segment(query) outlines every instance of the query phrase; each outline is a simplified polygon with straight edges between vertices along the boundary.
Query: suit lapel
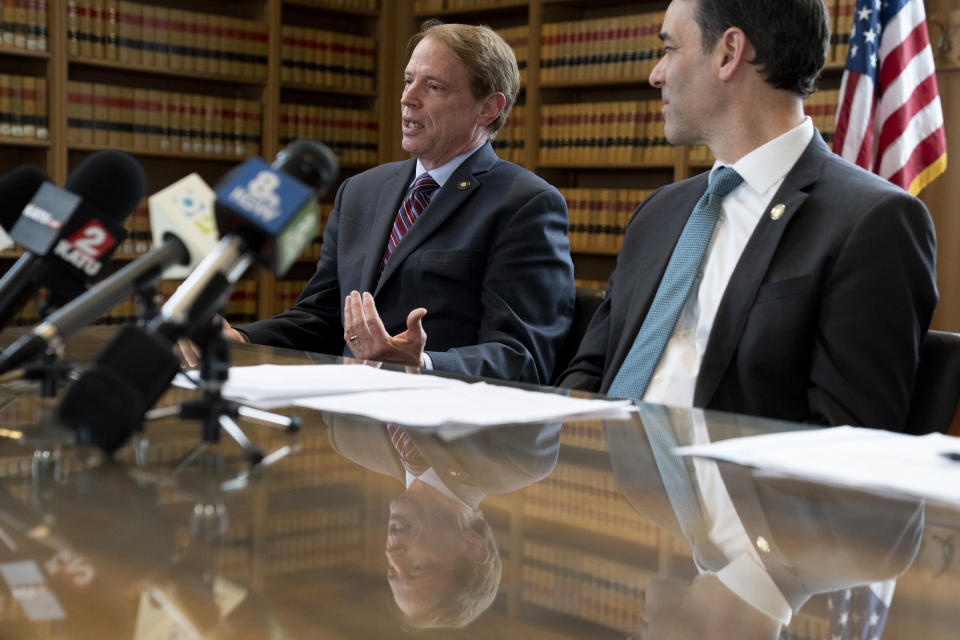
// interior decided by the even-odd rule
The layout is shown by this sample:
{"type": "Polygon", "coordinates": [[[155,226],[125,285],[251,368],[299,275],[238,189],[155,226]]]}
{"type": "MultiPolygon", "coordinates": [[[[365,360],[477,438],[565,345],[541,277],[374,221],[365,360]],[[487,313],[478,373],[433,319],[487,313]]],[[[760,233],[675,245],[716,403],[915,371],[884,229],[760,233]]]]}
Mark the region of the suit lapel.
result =
{"type": "MultiPolygon", "coordinates": [[[[486,143],[458,167],[440,190],[435,193],[425,210],[404,236],[392,253],[374,291],[375,296],[408,256],[413,252],[442,225],[445,220],[455,213],[467,198],[480,187],[478,175],[486,171],[497,159],[489,143],[486,143]]],[[[377,260],[381,260],[383,255],[382,248],[377,260]]],[[[394,214],[394,218],[399,207],[398,200],[394,214]]],[[[383,247],[386,247],[386,235],[383,240],[383,247]]]]}
{"type": "Polygon", "coordinates": [[[408,186],[412,182],[417,160],[411,160],[402,164],[396,173],[384,182],[382,186],[367,244],[364,250],[364,258],[359,291],[372,291],[377,282],[381,262],[386,249],[387,242],[399,208],[408,186]]]}
{"type": "Polygon", "coordinates": [[[771,200],[742,253],[721,300],[698,376],[693,406],[706,407],[716,390],[739,343],[756,294],[766,275],[779,243],[791,220],[808,196],[808,189],[818,178],[828,150],[816,131],[814,137],[771,200]],[[773,221],[770,211],[780,205],[784,206],[783,214],[773,221]]]}

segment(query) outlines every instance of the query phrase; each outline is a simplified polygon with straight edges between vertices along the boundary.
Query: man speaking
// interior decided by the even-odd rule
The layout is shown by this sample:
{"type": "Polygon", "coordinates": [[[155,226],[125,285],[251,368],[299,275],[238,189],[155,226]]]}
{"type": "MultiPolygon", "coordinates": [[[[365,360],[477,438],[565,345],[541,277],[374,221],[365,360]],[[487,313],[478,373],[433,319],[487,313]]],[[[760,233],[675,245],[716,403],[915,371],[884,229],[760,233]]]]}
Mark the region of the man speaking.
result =
{"type": "MultiPolygon", "coordinates": [[[[324,235],[318,268],[294,307],[273,317],[234,329],[225,325],[225,335],[236,340],[420,366],[481,376],[545,383],[550,380],[556,352],[569,330],[574,302],[573,268],[568,249],[566,203],[557,190],[527,170],[498,158],[489,144],[506,119],[519,90],[519,74],[513,50],[490,28],[428,21],[411,42],[415,46],[405,71],[402,97],[402,146],[415,158],[376,167],[344,181],[339,190],[324,235]]],[[[186,361],[191,364],[197,354],[185,348],[186,361]]]]}

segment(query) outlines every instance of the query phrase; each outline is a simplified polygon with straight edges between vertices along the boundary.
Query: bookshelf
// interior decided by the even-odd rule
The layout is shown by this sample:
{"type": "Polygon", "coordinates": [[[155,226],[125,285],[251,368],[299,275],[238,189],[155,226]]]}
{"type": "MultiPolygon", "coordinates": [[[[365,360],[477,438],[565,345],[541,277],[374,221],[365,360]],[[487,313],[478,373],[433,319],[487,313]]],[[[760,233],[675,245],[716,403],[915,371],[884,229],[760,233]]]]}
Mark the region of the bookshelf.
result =
{"type": "MultiPolygon", "coordinates": [[[[71,171],[90,153],[102,148],[118,148],[134,154],[148,173],[148,196],[195,170],[211,185],[248,156],[271,158],[292,138],[309,134],[328,142],[341,159],[341,179],[382,162],[384,74],[378,73],[388,59],[381,46],[391,41],[383,19],[393,13],[389,5],[380,10],[377,0],[67,0],[32,2],[30,14],[3,5],[2,24],[11,24],[9,39],[0,34],[0,172],[28,162],[43,168],[54,182],[62,185],[71,171]],[[31,125],[32,136],[20,126],[35,118],[44,120],[43,127],[31,125]]],[[[235,322],[273,314],[278,286],[271,274],[249,273],[231,303],[235,322]]],[[[131,238],[114,265],[150,249],[149,229],[137,212],[127,220],[131,238]]],[[[296,283],[307,279],[318,254],[319,238],[290,274],[296,283]]],[[[15,249],[0,253],[0,268],[20,255],[15,249]]],[[[119,311],[106,322],[125,322],[129,314],[119,311]]],[[[28,310],[19,320],[20,325],[36,322],[28,310]]],[[[322,216],[330,210],[329,202],[321,205],[322,216]]],[[[172,291],[171,282],[160,288],[172,291]]]]}

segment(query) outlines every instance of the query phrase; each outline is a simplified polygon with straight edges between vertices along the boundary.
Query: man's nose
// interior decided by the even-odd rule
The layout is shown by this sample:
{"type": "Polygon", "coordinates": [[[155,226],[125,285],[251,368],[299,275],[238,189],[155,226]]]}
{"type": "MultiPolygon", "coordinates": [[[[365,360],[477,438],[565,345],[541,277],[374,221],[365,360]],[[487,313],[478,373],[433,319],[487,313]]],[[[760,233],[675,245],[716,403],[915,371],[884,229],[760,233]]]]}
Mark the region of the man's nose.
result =
{"type": "Polygon", "coordinates": [[[395,561],[406,553],[407,549],[406,545],[399,541],[388,541],[385,551],[386,557],[392,561],[395,561]]]}

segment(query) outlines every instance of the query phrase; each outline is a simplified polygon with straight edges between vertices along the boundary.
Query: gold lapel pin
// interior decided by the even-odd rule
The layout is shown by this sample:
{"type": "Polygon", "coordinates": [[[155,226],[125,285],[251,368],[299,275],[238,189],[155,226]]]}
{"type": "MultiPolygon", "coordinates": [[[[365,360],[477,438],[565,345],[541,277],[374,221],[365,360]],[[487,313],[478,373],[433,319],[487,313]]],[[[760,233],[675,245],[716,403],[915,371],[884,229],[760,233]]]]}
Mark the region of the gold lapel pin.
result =
{"type": "Polygon", "coordinates": [[[470,186],[470,182],[465,180],[458,183],[458,187],[460,190],[464,190],[470,186]]]}
{"type": "Polygon", "coordinates": [[[776,221],[780,219],[784,213],[786,208],[784,204],[781,203],[776,205],[771,209],[770,216],[773,221],[776,221]]]}

